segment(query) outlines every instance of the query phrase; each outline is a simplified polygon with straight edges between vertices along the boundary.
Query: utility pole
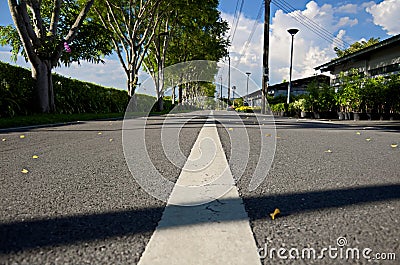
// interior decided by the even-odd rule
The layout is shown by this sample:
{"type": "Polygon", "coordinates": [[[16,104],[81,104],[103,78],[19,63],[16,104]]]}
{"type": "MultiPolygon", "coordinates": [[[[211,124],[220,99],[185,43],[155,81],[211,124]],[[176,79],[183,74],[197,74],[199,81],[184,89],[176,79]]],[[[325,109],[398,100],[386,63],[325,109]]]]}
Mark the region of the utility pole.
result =
{"type": "Polygon", "coordinates": [[[262,108],[261,113],[264,114],[266,113],[266,100],[268,88],[269,74],[269,61],[268,63],[269,55],[269,35],[270,13],[270,4],[271,0],[265,0],[265,6],[264,27],[264,37],[263,58],[263,66],[262,87],[262,108]]]}
{"type": "Polygon", "coordinates": [[[222,99],[223,95],[222,94],[222,74],[220,77],[220,98],[221,110],[223,108],[223,104],[222,99]]]}
{"type": "Polygon", "coordinates": [[[230,92],[230,56],[228,53],[228,91],[227,96],[228,94],[227,98],[227,102],[229,106],[230,92]]]}
{"type": "Polygon", "coordinates": [[[220,79],[220,99],[222,102],[222,95],[223,97],[222,92],[222,79],[223,79],[221,74],[220,79]]]}
{"type": "Polygon", "coordinates": [[[248,93],[249,83],[249,76],[252,74],[250,72],[246,72],[247,78],[247,88],[246,92],[247,90],[246,94],[247,92],[246,97],[246,101],[248,105],[248,100],[249,96],[248,98],[249,92],[248,93]]]}

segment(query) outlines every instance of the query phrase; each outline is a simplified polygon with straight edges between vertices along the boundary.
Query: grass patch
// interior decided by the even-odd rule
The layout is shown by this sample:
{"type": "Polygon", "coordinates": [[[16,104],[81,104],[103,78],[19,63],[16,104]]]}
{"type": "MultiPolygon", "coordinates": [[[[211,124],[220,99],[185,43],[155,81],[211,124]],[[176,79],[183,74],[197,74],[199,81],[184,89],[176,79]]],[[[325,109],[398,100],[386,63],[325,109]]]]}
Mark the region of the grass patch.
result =
{"type": "Polygon", "coordinates": [[[27,116],[20,116],[9,118],[0,118],[0,128],[7,128],[27,126],[48,124],[63,123],[65,122],[84,121],[101,119],[114,118],[123,118],[124,113],[108,113],[104,114],[86,113],[81,114],[38,114],[27,116]]]}

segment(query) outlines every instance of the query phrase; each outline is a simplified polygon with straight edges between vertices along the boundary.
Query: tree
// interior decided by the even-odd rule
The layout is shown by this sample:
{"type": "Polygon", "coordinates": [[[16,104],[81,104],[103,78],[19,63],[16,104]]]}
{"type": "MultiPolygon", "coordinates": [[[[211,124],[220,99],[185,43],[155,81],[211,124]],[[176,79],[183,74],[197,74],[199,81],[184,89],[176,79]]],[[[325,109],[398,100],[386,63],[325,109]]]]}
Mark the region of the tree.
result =
{"type": "Polygon", "coordinates": [[[106,29],[113,44],[116,53],[127,77],[127,87],[129,96],[134,96],[138,78],[138,72],[141,66],[146,53],[153,37],[161,16],[162,12],[159,8],[161,0],[119,0],[115,1],[103,0],[99,0],[94,7],[96,13],[98,18],[106,29]]]}
{"type": "Polygon", "coordinates": [[[322,83],[322,84],[317,81],[314,81],[307,85],[306,92],[307,90],[308,94],[304,96],[307,102],[306,102],[309,107],[310,105],[311,110],[317,112],[331,111],[333,108],[335,104],[334,99],[335,92],[334,88],[328,85],[329,84],[322,83]]]}
{"type": "Polygon", "coordinates": [[[385,112],[387,113],[391,113],[400,112],[400,74],[393,74],[395,75],[391,75],[386,84],[384,92],[385,100],[385,112]]]}
{"type": "Polygon", "coordinates": [[[7,0],[15,27],[11,26],[0,27],[0,45],[12,45],[13,58],[16,59],[19,52],[31,63],[32,76],[35,82],[38,107],[41,112],[50,112],[55,110],[53,85],[51,72],[53,68],[60,65],[60,60],[67,65],[74,61],[86,60],[94,62],[100,62],[103,55],[110,53],[111,51],[108,39],[101,35],[100,26],[92,23],[86,19],[88,13],[95,0],[77,1],[71,0],[67,1],[57,0],[7,0]]]}
{"type": "Polygon", "coordinates": [[[356,42],[349,46],[349,48],[342,50],[337,47],[334,48],[334,52],[335,51],[338,58],[340,58],[348,55],[363,49],[373,45],[379,43],[380,39],[378,38],[371,38],[367,41],[356,42]]]}
{"type": "Polygon", "coordinates": [[[225,38],[225,34],[228,29],[228,23],[222,19],[218,10],[218,0],[203,1],[187,0],[190,4],[177,15],[177,19],[178,23],[169,43],[169,51],[167,55],[167,65],[172,65],[180,62],[184,62],[192,60],[203,60],[218,61],[222,58],[226,57],[228,53],[227,48],[230,42],[225,38]]]}
{"type": "MultiPolygon", "coordinates": [[[[221,19],[220,13],[217,8],[219,2],[215,0],[206,1],[184,0],[178,0],[170,3],[163,8],[165,11],[163,16],[157,29],[144,62],[146,67],[152,76],[156,83],[156,92],[159,99],[162,98],[164,91],[164,68],[179,63],[195,60],[201,60],[218,61],[227,55],[227,48],[230,42],[224,37],[228,27],[227,22],[221,19]]],[[[179,100],[182,101],[182,89],[185,87],[186,98],[192,98],[203,93],[197,93],[197,89],[204,87],[198,84],[188,83],[179,87],[179,100]]],[[[187,69],[184,74],[193,76],[196,75],[194,69],[187,69]]],[[[210,74],[215,74],[218,70],[215,64],[213,70],[210,74]]],[[[190,76],[182,76],[180,80],[189,79],[190,81],[190,76]]],[[[159,108],[162,109],[162,100],[159,100],[159,108]]]]}
{"type": "Polygon", "coordinates": [[[337,103],[340,107],[341,111],[345,111],[352,112],[352,111],[359,112],[361,111],[362,99],[361,94],[362,96],[362,88],[364,80],[362,74],[356,69],[352,68],[347,73],[341,72],[340,75],[340,85],[338,90],[335,95],[335,99],[337,103]]]}

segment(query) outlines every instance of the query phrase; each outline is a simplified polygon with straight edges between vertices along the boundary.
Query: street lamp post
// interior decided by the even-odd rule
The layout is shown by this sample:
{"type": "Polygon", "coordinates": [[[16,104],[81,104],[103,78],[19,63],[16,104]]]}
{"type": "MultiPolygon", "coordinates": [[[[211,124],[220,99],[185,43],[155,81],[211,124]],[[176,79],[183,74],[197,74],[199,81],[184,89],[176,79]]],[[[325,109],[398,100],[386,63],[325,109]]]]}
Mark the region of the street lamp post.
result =
{"type": "Polygon", "coordinates": [[[233,108],[235,105],[234,101],[235,99],[235,94],[236,86],[233,86],[232,89],[232,98],[233,108]]]}
{"type": "Polygon", "coordinates": [[[293,49],[294,35],[300,30],[296,29],[287,29],[288,33],[291,34],[292,39],[291,40],[291,52],[290,65],[289,82],[288,87],[287,104],[291,103],[290,102],[291,85],[292,73],[293,55],[293,49]]]}
{"type": "Polygon", "coordinates": [[[252,74],[250,72],[246,72],[247,78],[247,86],[246,101],[248,105],[248,95],[249,91],[248,93],[249,83],[249,76],[252,74]]]}

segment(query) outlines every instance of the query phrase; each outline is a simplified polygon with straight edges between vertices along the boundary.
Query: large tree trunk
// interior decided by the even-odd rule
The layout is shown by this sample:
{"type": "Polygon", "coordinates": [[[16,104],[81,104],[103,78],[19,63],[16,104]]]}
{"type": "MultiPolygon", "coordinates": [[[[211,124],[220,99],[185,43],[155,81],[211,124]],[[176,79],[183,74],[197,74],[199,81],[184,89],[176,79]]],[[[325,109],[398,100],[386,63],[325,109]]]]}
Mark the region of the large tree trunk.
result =
{"type": "Polygon", "coordinates": [[[164,110],[163,98],[164,94],[164,71],[161,67],[158,72],[157,75],[157,84],[158,84],[156,89],[157,91],[157,110],[161,112],[164,110]]]}
{"type": "Polygon", "coordinates": [[[160,96],[159,98],[158,96],[157,106],[157,110],[161,112],[164,110],[163,97],[164,96],[160,96]]]}
{"type": "Polygon", "coordinates": [[[172,104],[175,105],[176,101],[176,94],[175,96],[176,91],[176,87],[177,86],[173,85],[172,92],[172,104]]]}
{"type": "Polygon", "coordinates": [[[180,106],[183,102],[183,84],[179,84],[178,87],[178,104],[180,104],[180,106]]]}
{"type": "Polygon", "coordinates": [[[136,88],[138,81],[138,73],[133,70],[129,70],[127,74],[127,83],[128,93],[131,98],[135,93],[136,88]]]}
{"type": "Polygon", "coordinates": [[[44,60],[39,62],[39,64],[32,64],[32,78],[34,79],[36,87],[37,105],[39,111],[43,113],[47,113],[56,111],[55,110],[54,95],[52,77],[51,69],[52,69],[50,61],[44,60]]]}
{"type": "Polygon", "coordinates": [[[129,71],[127,74],[127,82],[128,94],[131,98],[132,104],[131,106],[132,110],[130,111],[138,111],[137,106],[137,98],[135,94],[136,90],[136,86],[138,81],[138,74],[134,72],[136,71],[129,70],[129,71]]]}

